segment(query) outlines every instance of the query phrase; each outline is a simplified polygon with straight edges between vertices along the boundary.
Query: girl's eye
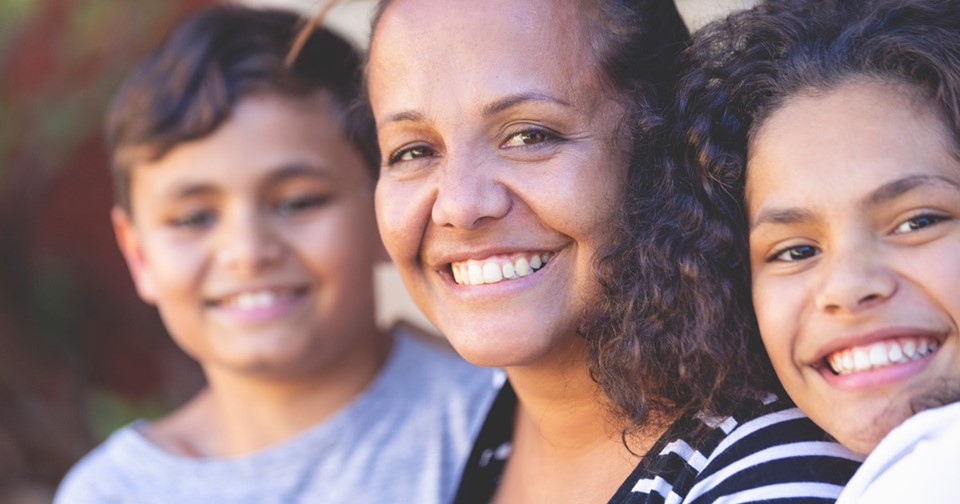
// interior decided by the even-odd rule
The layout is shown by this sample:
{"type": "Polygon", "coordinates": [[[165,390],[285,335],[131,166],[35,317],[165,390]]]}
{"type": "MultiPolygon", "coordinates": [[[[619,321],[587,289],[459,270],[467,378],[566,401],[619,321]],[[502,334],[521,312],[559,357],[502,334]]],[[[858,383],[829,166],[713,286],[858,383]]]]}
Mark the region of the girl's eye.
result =
{"type": "Polygon", "coordinates": [[[907,233],[922,229],[936,224],[947,219],[947,217],[943,216],[927,214],[923,214],[912,218],[898,225],[894,232],[896,234],[900,234],[907,233]]]}
{"type": "Polygon", "coordinates": [[[816,247],[808,245],[798,245],[779,251],[773,254],[770,259],[770,262],[794,262],[804,260],[819,255],[820,251],[816,247]]]}
{"type": "Polygon", "coordinates": [[[289,198],[281,200],[275,205],[276,211],[282,215],[287,215],[323,206],[330,201],[330,196],[319,194],[289,198]]]}
{"type": "Polygon", "coordinates": [[[171,220],[171,225],[178,228],[193,229],[201,229],[209,227],[215,222],[215,214],[211,211],[204,210],[189,213],[176,217],[171,220]]]}
{"type": "Polygon", "coordinates": [[[416,145],[399,149],[390,156],[388,160],[388,165],[392,165],[401,162],[406,162],[421,158],[433,156],[434,154],[433,150],[429,147],[424,145],[416,145]]]}
{"type": "Polygon", "coordinates": [[[558,136],[553,133],[543,129],[528,129],[512,135],[500,146],[505,148],[529,146],[557,140],[558,136]]]}

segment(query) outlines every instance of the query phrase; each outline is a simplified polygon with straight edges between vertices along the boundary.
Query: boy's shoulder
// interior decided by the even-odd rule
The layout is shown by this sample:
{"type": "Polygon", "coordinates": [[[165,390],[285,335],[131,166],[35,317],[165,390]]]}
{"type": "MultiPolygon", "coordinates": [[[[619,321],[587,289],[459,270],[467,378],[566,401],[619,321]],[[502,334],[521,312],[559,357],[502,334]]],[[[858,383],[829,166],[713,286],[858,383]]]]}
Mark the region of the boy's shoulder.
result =
{"type": "Polygon", "coordinates": [[[115,432],[106,440],[83,457],[67,474],[57,489],[54,504],[74,504],[114,502],[122,499],[123,491],[130,485],[143,480],[138,473],[142,471],[150,471],[151,460],[155,460],[156,450],[140,433],[138,429],[145,421],[140,420],[123,427],[115,432]]]}
{"type": "Polygon", "coordinates": [[[453,350],[445,339],[406,322],[398,322],[391,330],[395,345],[391,356],[381,371],[381,375],[393,374],[402,375],[404,379],[419,382],[433,392],[445,394],[457,391],[484,396],[492,397],[502,382],[503,373],[500,369],[478,367],[467,362],[453,350]]]}

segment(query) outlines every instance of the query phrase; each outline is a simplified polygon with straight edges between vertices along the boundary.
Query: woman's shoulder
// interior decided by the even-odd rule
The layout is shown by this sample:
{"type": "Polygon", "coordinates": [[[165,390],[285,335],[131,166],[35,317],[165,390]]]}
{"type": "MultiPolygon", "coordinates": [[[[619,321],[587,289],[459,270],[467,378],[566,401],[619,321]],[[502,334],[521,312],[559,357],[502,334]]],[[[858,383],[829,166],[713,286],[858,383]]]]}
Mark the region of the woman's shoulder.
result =
{"type": "Polygon", "coordinates": [[[662,502],[666,499],[681,502],[713,502],[723,498],[738,502],[752,502],[778,498],[830,502],[836,499],[846,482],[859,467],[860,457],[832,440],[797,408],[787,401],[771,396],[765,400],[743,405],[735,415],[719,418],[696,414],[681,419],[658,444],[654,452],[647,456],[625,485],[617,495],[611,502],[626,503],[662,502]],[[708,426],[707,433],[694,439],[686,434],[697,431],[698,423],[708,426]]]}

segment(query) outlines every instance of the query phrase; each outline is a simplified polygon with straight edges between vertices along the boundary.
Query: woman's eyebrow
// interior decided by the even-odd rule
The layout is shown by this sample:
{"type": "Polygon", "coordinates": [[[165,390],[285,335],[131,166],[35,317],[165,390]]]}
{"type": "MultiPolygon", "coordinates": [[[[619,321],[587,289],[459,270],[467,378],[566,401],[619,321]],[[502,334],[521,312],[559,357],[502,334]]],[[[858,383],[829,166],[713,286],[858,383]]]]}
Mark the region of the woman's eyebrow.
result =
{"type": "Polygon", "coordinates": [[[529,102],[547,102],[557,104],[566,107],[571,107],[570,103],[561,99],[539,91],[532,91],[512,94],[496,100],[484,107],[482,112],[485,117],[491,116],[518,105],[529,102]]]}
{"type": "Polygon", "coordinates": [[[388,115],[385,119],[378,127],[382,128],[384,125],[396,122],[420,122],[424,121],[424,115],[421,113],[414,110],[407,110],[388,115]]]}
{"type": "Polygon", "coordinates": [[[904,177],[884,184],[865,197],[859,205],[863,208],[874,207],[882,205],[918,187],[932,185],[944,186],[945,185],[953,189],[960,189],[960,183],[942,175],[934,175],[918,174],[904,177]]]}

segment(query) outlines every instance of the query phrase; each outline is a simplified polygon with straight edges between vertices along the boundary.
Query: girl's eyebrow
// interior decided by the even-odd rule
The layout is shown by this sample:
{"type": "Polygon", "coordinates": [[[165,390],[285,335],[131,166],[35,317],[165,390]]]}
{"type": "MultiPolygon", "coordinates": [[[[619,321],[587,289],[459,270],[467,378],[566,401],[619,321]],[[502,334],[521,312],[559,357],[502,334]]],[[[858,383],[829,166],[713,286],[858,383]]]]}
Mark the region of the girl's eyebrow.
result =
{"type": "Polygon", "coordinates": [[[813,212],[800,208],[766,208],[760,211],[750,224],[751,231],[763,224],[793,224],[812,221],[816,218],[813,212]]]}
{"type": "MultiPolygon", "coordinates": [[[[960,183],[944,176],[938,175],[915,174],[891,181],[884,184],[863,198],[858,206],[862,208],[871,208],[883,205],[919,187],[932,185],[948,187],[960,191],[960,183]]],[[[750,231],[764,224],[778,224],[783,225],[809,222],[815,219],[814,213],[800,208],[775,208],[763,208],[750,223],[750,231]]]]}
{"type": "Polygon", "coordinates": [[[425,118],[423,114],[414,110],[408,110],[392,114],[385,118],[382,124],[378,124],[378,128],[382,128],[384,125],[396,122],[423,122],[425,118]]]}
{"type": "Polygon", "coordinates": [[[859,206],[865,208],[880,206],[918,187],[931,185],[946,186],[953,189],[960,189],[960,183],[957,182],[947,177],[939,175],[916,174],[907,176],[884,184],[872,192],[863,199],[859,206]]]}

